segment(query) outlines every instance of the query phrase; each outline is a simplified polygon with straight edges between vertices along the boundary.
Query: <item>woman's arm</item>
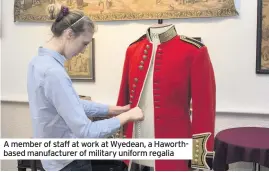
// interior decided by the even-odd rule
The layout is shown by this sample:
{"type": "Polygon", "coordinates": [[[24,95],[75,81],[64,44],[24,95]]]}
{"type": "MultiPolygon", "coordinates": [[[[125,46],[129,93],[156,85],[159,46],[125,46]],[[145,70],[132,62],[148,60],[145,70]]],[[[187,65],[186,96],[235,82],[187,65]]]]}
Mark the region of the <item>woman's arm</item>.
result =
{"type": "Polygon", "coordinates": [[[80,98],[80,102],[83,107],[84,110],[86,115],[89,117],[104,117],[108,115],[109,111],[109,107],[108,105],[95,102],[87,100],[81,99],[80,98]]]}
{"type": "Polygon", "coordinates": [[[83,106],[85,112],[88,117],[100,117],[113,116],[118,115],[127,111],[130,110],[130,106],[129,105],[125,106],[115,106],[103,104],[92,101],[81,99],[80,100],[80,101],[83,106]]]}
{"type": "MultiPolygon", "coordinates": [[[[73,133],[79,138],[103,138],[111,135],[115,133],[126,120],[122,120],[116,117],[104,120],[93,122],[88,119],[82,106],[81,105],[80,100],[77,96],[70,80],[66,78],[64,74],[61,74],[61,71],[57,70],[50,69],[50,70],[46,72],[45,79],[43,84],[44,90],[45,95],[48,100],[56,109],[58,113],[63,119],[73,133]]],[[[131,118],[127,114],[126,119],[131,118]]]]}

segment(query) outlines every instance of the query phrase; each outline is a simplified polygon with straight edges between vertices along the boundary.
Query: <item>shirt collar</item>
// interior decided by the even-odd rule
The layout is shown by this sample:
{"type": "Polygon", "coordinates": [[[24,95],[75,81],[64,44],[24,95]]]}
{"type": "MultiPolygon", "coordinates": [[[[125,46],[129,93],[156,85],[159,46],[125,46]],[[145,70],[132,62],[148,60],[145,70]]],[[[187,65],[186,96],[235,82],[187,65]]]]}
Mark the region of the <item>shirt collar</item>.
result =
{"type": "Polygon", "coordinates": [[[57,52],[53,50],[42,47],[39,47],[38,51],[38,55],[48,55],[52,57],[56,60],[63,66],[64,66],[64,61],[65,63],[66,59],[64,56],[57,52]]]}

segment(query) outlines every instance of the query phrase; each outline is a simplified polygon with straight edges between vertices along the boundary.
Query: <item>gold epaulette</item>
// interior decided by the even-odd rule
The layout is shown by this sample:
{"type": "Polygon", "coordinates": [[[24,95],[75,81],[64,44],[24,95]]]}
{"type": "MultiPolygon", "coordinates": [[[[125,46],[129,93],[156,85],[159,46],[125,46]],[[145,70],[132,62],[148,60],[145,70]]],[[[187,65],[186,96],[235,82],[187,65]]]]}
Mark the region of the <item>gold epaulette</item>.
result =
{"type": "Polygon", "coordinates": [[[204,44],[196,39],[192,38],[182,35],[180,35],[180,38],[181,40],[191,44],[199,48],[203,47],[204,45],[204,44]]]}

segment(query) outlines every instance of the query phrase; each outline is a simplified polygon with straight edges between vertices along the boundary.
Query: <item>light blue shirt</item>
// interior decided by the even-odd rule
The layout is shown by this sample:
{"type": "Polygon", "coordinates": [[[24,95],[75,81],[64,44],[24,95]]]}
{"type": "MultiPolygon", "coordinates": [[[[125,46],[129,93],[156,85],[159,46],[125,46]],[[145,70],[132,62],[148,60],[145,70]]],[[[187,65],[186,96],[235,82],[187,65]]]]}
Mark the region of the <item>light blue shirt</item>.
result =
{"type": "MultiPolygon", "coordinates": [[[[115,133],[120,127],[120,123],[118,119],[114,117],[109,119],[93,122],[88,119],[88,117],[99,116],[106,116],[108,113],[108,105],[96,103],[80,99],[73,87],[71,80],[64,67],[65,57],[55,51],[54,51],[40,47],[38,51],[38,55],[33,58],[29,64],[28,69],[27,87],[30,110],[33,128],[33,138],[105,138],[115,133]]],[[[48,171],[57,171],[69,164],[73,160],[41,160],[44,169],[48,171]]]]}

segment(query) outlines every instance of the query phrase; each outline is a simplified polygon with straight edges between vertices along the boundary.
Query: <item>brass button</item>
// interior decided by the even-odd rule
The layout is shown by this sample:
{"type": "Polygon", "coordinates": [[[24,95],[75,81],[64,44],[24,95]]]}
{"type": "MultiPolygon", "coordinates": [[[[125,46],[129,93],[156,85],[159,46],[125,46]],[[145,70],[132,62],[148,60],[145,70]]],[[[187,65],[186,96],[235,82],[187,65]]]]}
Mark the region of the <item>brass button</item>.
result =
{"type": "Polygon", "coordinates": [[[139,69],[142,70],[143,68],[142,64],[141,66],[140,64],[139,69]]]}
{"type": "Polygon", "coordinates": [[[196,163],[198,160],[199,159],[195,159],[196,163]]]}
{"type": "Polygon", "coordinates": [[[136,91],[132,90],[130,91],[133,93],[136,91]]]}
{"type": "Polygon", "coordinates": [[[147,57],[146,55],[143,55],[143,56],[144,61],[147,57]]]}
{"type": "Polygon", "coordinates": [[[140,64],[143,65],[144,63],[144,61],[141,61],[140,64]]]}
{"type": "Polygon", "coordinates": [[[134,78],[134,81],[137,82],[138,80],[138,78],[134,78]]]}
{"type": "Polygon", "coordinates": [[[131,98],[133,98],[132,94],[130,97],[131,98]]]}
{"type": "Polygon", "coordinates": [[[196,151],[197,152],[199,152],[198,148],[196,151]]]}
{"type": "Polygon", "coordinates": [[[148,45],[146,45],[146,48],[149,49],[151,47],[148,45]]]}
{"type": "Polygon", "coordinates": [[[129,101],[130,104],[132,104],[132,101],[129,101]]]}
{"type": "Polygon", "coordinates": [[[196,143],[200,142],[198,141],[200,140],[196,140],[196,143]]]}
{"type": "Polygon", "coordinates": [[[133,84],[133,88],[136,88],[136,86],[137,85],[133,84]]]}
{"type": "Polygon", "coordinates": [[[146,50],[144,50],[144,54],[148,54],[148,51],[146,50]]]}
{"type": "Polygon", "coordinates": [[[123,135],[123,138],[126,138],[126,135],[123,135]]]}

